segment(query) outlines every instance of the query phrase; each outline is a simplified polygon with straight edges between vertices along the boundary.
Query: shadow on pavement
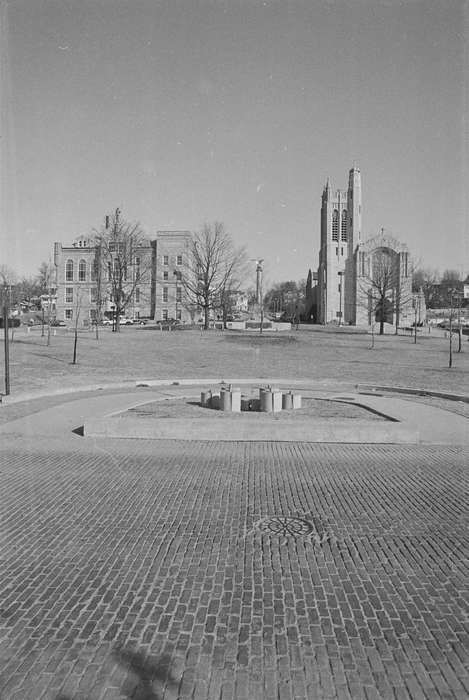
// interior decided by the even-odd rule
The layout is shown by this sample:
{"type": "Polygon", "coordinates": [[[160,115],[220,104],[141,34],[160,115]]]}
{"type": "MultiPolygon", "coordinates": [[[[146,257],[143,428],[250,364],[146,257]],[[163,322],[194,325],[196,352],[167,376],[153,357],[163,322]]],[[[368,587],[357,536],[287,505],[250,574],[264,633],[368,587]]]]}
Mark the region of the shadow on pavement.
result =
{"type": "MultiPolygon", "coordinates": [[[[162,700],[163,696],[168,697],[176,697],[179,683],[172,674],[170,656],[165,656],[150,658],[140,652],[122,648],[116,648],[113,652],[113,658],[127,673],[120,692],[124,696],[133,700],[162,700]],[[159,688],[155,689],[154,684],[159,688]]],[[[72,696],[61,692],[54,700],[72,700],[72,696]]]]}

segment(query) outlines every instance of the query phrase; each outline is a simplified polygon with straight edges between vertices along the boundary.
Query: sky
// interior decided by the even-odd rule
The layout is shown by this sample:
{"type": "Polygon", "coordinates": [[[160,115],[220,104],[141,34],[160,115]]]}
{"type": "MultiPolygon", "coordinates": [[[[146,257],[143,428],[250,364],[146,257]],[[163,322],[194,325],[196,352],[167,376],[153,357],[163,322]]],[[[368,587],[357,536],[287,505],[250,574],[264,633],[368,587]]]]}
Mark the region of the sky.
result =
{"type": "Polygon", "coordinates": [[[52,256],[54,240],[66,243],[101,226],[105,216],[119,206],[125,219],[139,222],[150,239],[158,230],[198,230],[205,221],[222,221],[237,245],[246,247],[250,258],[264,258],[267,283],[302,278],[318,265],[321,192],[328,176],[335,188],[346,189],[350,167],[362,170],[363,238],[375,236],[382,228],[407,245],[421,266],[469,273],[467,109],[469,6],[466,0],[229,0],[11,0],[3,5],[1,19],[1,116],[2,192],[0,260],[22,275],[34,274],[42,261],[52,256]]]}

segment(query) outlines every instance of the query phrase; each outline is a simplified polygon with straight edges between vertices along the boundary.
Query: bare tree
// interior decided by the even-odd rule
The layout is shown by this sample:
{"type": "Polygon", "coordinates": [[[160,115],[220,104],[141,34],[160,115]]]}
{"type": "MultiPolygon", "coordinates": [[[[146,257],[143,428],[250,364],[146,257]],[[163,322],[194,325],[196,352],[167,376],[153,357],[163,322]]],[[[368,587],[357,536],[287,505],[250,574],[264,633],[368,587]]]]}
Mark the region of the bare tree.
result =
{"type": "MultiPolygon", "coordinates": [[[[0,267],[0,294],[2,303],[3,325],[4,329],[7,329],[8,325],[8,319],[10,315],[18,280],[15,271],[7,265],[3,264],[0,267]]],[[[13,341],[14,333],[14,325],[12,322],[11,327],[11,338],[13,341]]],[[[6,340],[8,340],[8,335],[6,330],[6,340]]]]}
{"type": "Polygon", "coordinates": [[[5,264],[0,264],[0,284],[3,286],[12,286],[16,284],[18,280],[16,274],[12,268],[5,264]]]}
{"type": "Polygon", "coordinates": [[[360,279],[360,294],[363,304],[367,305],[372,324],[376,318],[379,323],[379,335],[384,334],[384,324],[392,315],[401,303],[399,296],[399,269],[393,256],[385,249],[378,249],[372,256],[369,273],[360,279]]]}
{"type": "Polygon", "coordinates": [[[194,305],[202,310],[204,317],[204,328],[208,330],[211,312],[221,311],[225,317],[230,295],[239,289],[246,273],[246,254],[244,248],[235,248],[232,240],[221,222],[216,221],[212,224],[205,223],[201,231],[193,235],[189,256],[181,280],[188,304],[194,305]]]}
{"type": "Polygon", "coordinates": [[[119,208],[112,216],[106,217],[105,224],[100,231],[96,232],[94,241],[96,249],[96,253],[94,269],[96,277],[96,286],[97,292],[96,299],[97,321],[99,321],[104,303],[107,297],[114,304],[116,320],[115,330],[119,330],[119,318],[130,305],[135,295],[136,289],[141,285],[149,284],[151,276],[151,248],[138,223],[130,223],[121,218],[119,208]]]}
{"type": "Polygon", "coordinates": [[[82,301],[81,294],[81,290],[77,290],[75,302],[74,317],[74,334],[73,357],[72,364],[77,364],[77,353],[78,331],[78,327],[81,310],[82,301]]]}
{"type": "Polygon", "coordinates": [[[437,270],[429,268],[417,268],[414,270],[412,284],[414,293],[422,290],[427,308],[434,308],[438,302],[439,296],[439,287],[440,277],[437,270]]]}

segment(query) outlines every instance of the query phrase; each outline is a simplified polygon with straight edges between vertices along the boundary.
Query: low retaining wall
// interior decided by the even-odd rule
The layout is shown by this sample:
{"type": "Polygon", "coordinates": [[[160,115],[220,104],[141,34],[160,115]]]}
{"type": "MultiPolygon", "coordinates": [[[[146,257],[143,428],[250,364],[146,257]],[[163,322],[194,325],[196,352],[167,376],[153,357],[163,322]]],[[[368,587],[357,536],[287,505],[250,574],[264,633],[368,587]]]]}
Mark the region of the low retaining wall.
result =
{"type": "MultiPolygon", "coordinates": [[[[235,321],[226,323],[226,329],[231,330],[243,330],[260,332],[260,321],[235,321]]],[[[270,331],[287,331],[291,330],[291,323],[287,323],[271,321],[264,321],[262,326],[263,330],[270,331]]]]}
{"type": "Polygon", "coordinates": [[[417,444],[419,440],[419,432],[401,424],[351,420],[347,422],[300,420],[284,420],[272,422],[257,419],[251,414],[244,420],[200,419],[192,421],[168,418],[160,420],[118,416],[86,422],[84,428],[84,435],[88,437],[111,438],[167,439],[198,441],[271,441],[321,443],[417,444]]]}

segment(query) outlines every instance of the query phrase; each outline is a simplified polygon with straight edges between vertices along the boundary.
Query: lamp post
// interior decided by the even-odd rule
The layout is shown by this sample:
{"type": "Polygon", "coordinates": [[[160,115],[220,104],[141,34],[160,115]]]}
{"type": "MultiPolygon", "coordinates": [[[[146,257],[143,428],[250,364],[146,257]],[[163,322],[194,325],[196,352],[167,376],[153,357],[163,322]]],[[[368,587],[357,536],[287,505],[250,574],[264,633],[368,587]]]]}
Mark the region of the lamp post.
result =
{"type": "Polygon", "coordinates": [[[8,289],[6,285],[4,288],[3,311],[3,318],[4,340],[4,358],[5,380],[5,395],[10,395],[10,379],[9,356],[8,316],[9,310],[8,311],[7,291],[8,289]]]}
{"type": "Polygon", "coordinates": [[[116,330],[116,306],[113,304],[111,304],[110,307],[111,312],[112,328],[112,332],[115,332],[116,330]]]}
{"type": "Polygon", "coordinates": [[[339,280],[339,321],[338,326],[342,325],[342,295],[343,281],[344,271],[340,271],[338,272],[339,280]]]}
{"type": "Polygon", "coordinates": [[[416,296],[413,297],[414,319],[414,344],[418,343],[417,342],[417,319],[418,317],[420,322],[420,298],[416,296]]]}

